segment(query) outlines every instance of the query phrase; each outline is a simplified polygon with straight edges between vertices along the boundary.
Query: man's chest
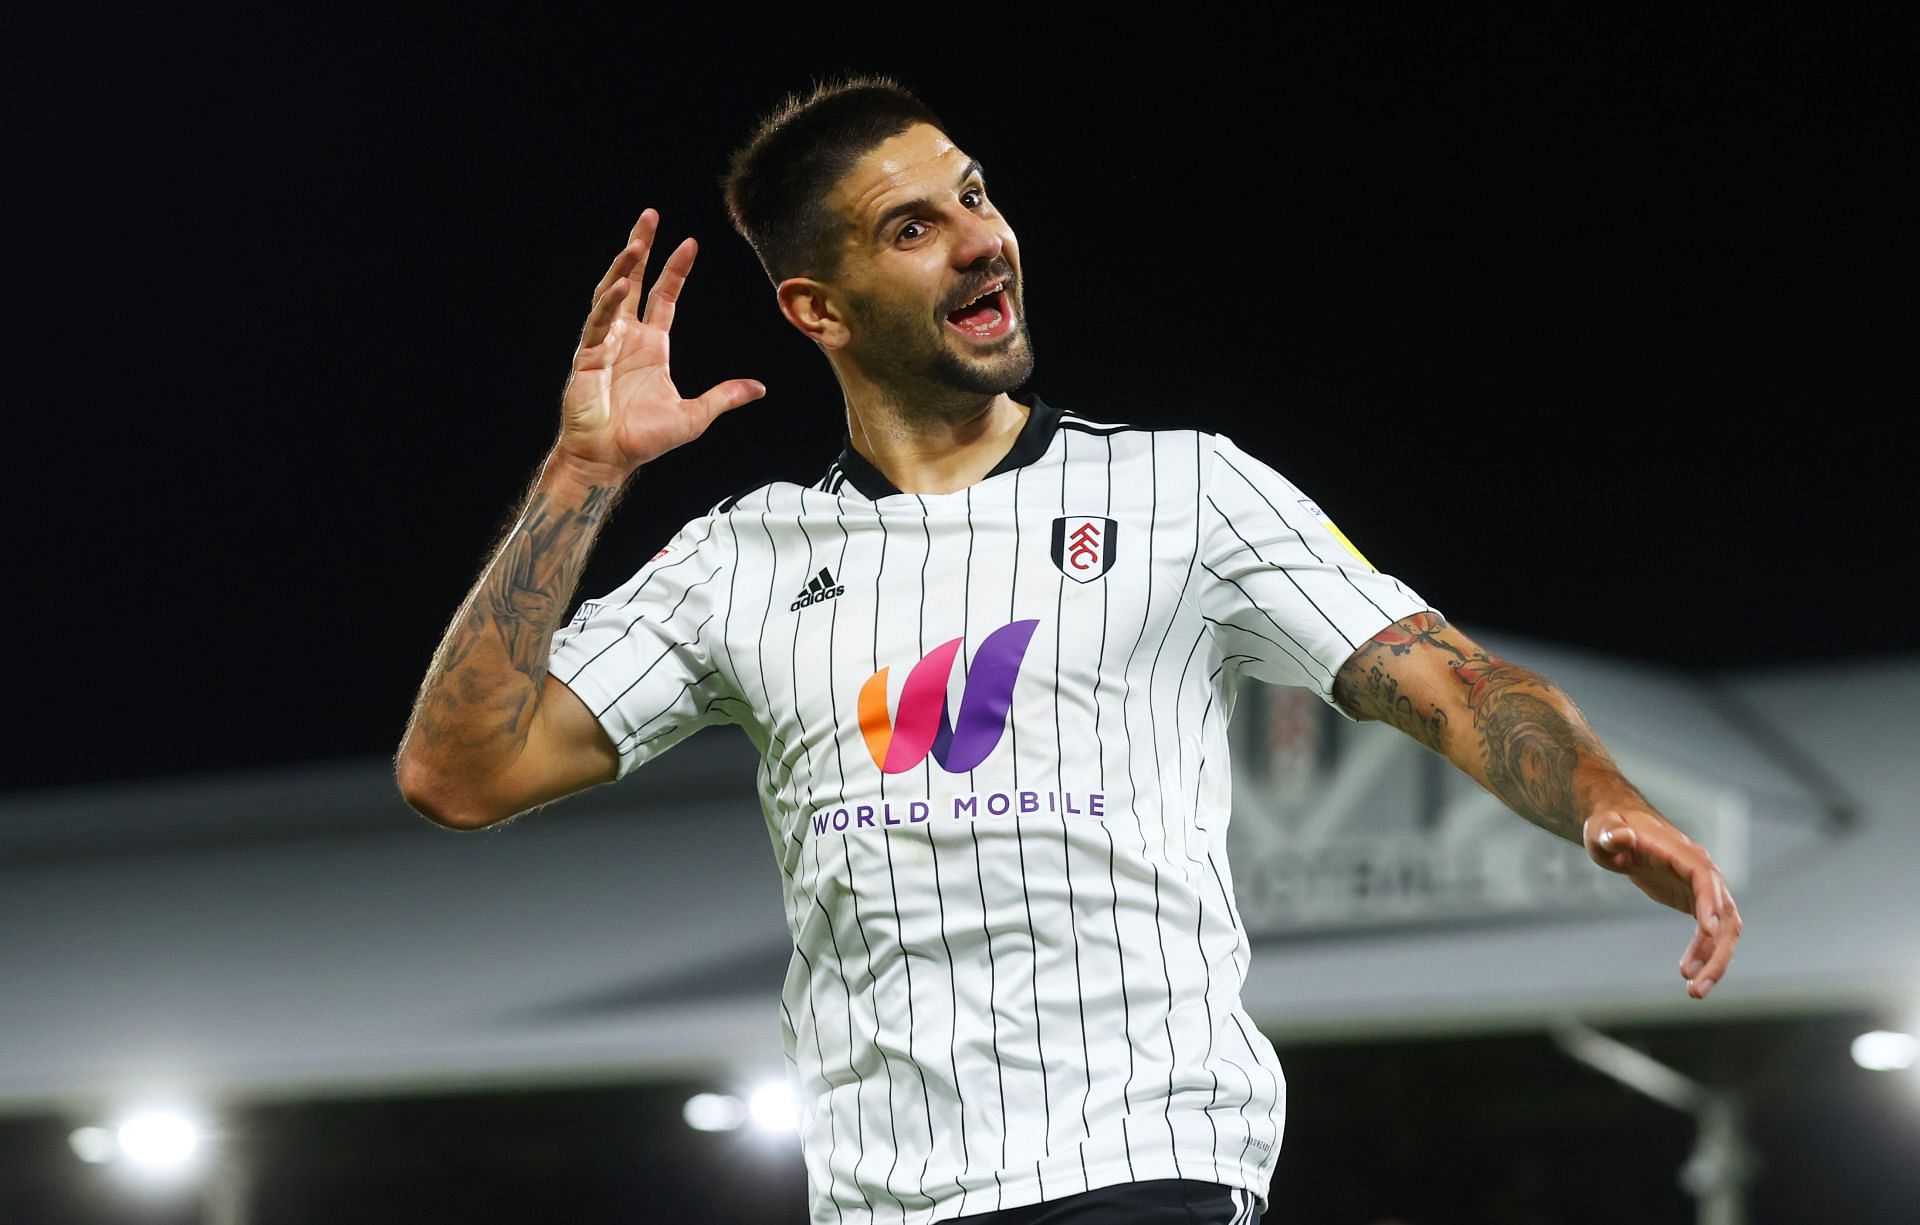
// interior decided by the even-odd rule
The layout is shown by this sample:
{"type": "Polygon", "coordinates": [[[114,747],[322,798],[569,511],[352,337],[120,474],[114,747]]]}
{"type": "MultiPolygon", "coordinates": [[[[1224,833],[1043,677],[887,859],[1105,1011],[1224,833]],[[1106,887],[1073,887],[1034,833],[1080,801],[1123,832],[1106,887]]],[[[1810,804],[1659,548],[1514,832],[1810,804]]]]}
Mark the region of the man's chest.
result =
{"type": "Polygon", "coordinates": [[[899,497],[847,509],[822,500],[818,512],[755,524],[743,537],[723,634],[739,687],[774,725],[869,724],[926,708],[936,725],[943,704],[950,722],[972,692],[971,708],[996,711],[1023,693],[1087,690],[1123,673],[1128,661],[1168,640],[1196,563],[1195,511],[1190,487],[1186,499],[1154,498],[1151,489],[1117,485],[1083,495],[1036,481],[1013,497],[925,508],[899,497]]]}

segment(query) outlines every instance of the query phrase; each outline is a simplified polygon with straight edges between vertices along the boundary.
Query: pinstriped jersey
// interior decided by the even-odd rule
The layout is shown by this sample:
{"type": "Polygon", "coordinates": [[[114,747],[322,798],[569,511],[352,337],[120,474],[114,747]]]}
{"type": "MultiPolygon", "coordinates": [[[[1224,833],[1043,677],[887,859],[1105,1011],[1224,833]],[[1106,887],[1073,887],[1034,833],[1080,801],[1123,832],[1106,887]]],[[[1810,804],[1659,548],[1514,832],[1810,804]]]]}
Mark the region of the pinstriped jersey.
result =
{"type": "Polygon", "coordinates": [[[1284,1117],[1284,1079],[1273,1049],[1240,1005],[1249,954],[1225,849],[1231,792],[1226,729],[1241,675],[1331,693],[1335,672],[1371,634],[1427,607],[1411,590],[1369,565],[1297,487],[1217,434],[1099,424],[1035,401],[1015,448],[986,479],[949,495],[902,494],[849,445],[819,483],[765,485],[690,523],[622,588],[588,603],[554,639],[550,670],[585,702],[618,748],[622,776],[706,724],[738,723],[761,752],[757,792],[780,871],[793,952],[779,1007],[817,1222],[930,1222],[1049,1200],[1120,1182],[1185,1177],[1249,1190],[1264,1209],[1284,1117]]]}

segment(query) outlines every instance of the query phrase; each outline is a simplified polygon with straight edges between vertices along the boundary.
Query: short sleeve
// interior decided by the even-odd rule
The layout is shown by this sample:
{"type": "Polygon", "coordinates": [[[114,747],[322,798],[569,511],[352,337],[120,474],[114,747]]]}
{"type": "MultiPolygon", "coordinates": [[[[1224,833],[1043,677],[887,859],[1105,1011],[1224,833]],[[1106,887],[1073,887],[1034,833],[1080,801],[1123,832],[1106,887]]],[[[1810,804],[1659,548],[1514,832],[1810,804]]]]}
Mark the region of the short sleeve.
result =
{"type": "Polygon", "coordinates": [[[548,673],[571,689],[599,721],[618,751],[620,778],[706,725],[735,722],[740,704],[716,659],[730,561],[723,547],[727,532],[715,530],[719,518],[711,515],[686,526],[625,584],[605,596],[582,603],[572,620],[553,635],[548,673]]]}
{"type": "Polygon", "coordinates": [[[1215,632],[1218,657],[1231,666],[1267,682],[1310,687],[1331,705],[1334,677],[1356,649],[1387,625],[1427,609],[1426,603],[1404,584],[1374,567],[1309,497],[1269,466],[1249,456],[1224,436],[1216,436],[1212,466],[1206,480],[1201,511],[1200,606],[1215,632]]]}

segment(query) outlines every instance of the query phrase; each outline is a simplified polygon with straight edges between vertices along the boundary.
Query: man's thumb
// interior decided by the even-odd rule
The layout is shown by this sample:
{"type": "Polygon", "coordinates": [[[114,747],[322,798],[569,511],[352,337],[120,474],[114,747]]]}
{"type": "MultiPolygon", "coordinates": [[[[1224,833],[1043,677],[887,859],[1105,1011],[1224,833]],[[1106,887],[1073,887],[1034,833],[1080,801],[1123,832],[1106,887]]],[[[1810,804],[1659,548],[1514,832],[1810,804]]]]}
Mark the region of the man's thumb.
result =
{"type": "Polygon", "coordinates": [[[762,397],[767,393],[765,385],[754,379],[735,379],[718,384],[697,400],[709,423],[722,413],[744,405],[762,397]]]}

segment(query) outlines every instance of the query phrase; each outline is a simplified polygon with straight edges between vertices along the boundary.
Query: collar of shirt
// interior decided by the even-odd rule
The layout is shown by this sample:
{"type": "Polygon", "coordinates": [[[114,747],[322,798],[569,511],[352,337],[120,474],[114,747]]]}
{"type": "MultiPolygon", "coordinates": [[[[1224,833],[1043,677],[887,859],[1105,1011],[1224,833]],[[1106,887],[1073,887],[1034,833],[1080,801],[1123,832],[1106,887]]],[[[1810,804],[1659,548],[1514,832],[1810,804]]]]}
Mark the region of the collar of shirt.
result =
{"type": "MultiPolygon", "coordinates": [[[[1033,463],[1044,455],[1058,429],[1062,410],[1049,406],[1039,396],[1033,395],[1028,419],[1012,447],[983,480],[1033,463]]],[[[901,493],[884,474],[854,448],[849,435],[844,440],[842,450],[834,464],[846,476],[846,483],[870,500],[901,493]]]]}

